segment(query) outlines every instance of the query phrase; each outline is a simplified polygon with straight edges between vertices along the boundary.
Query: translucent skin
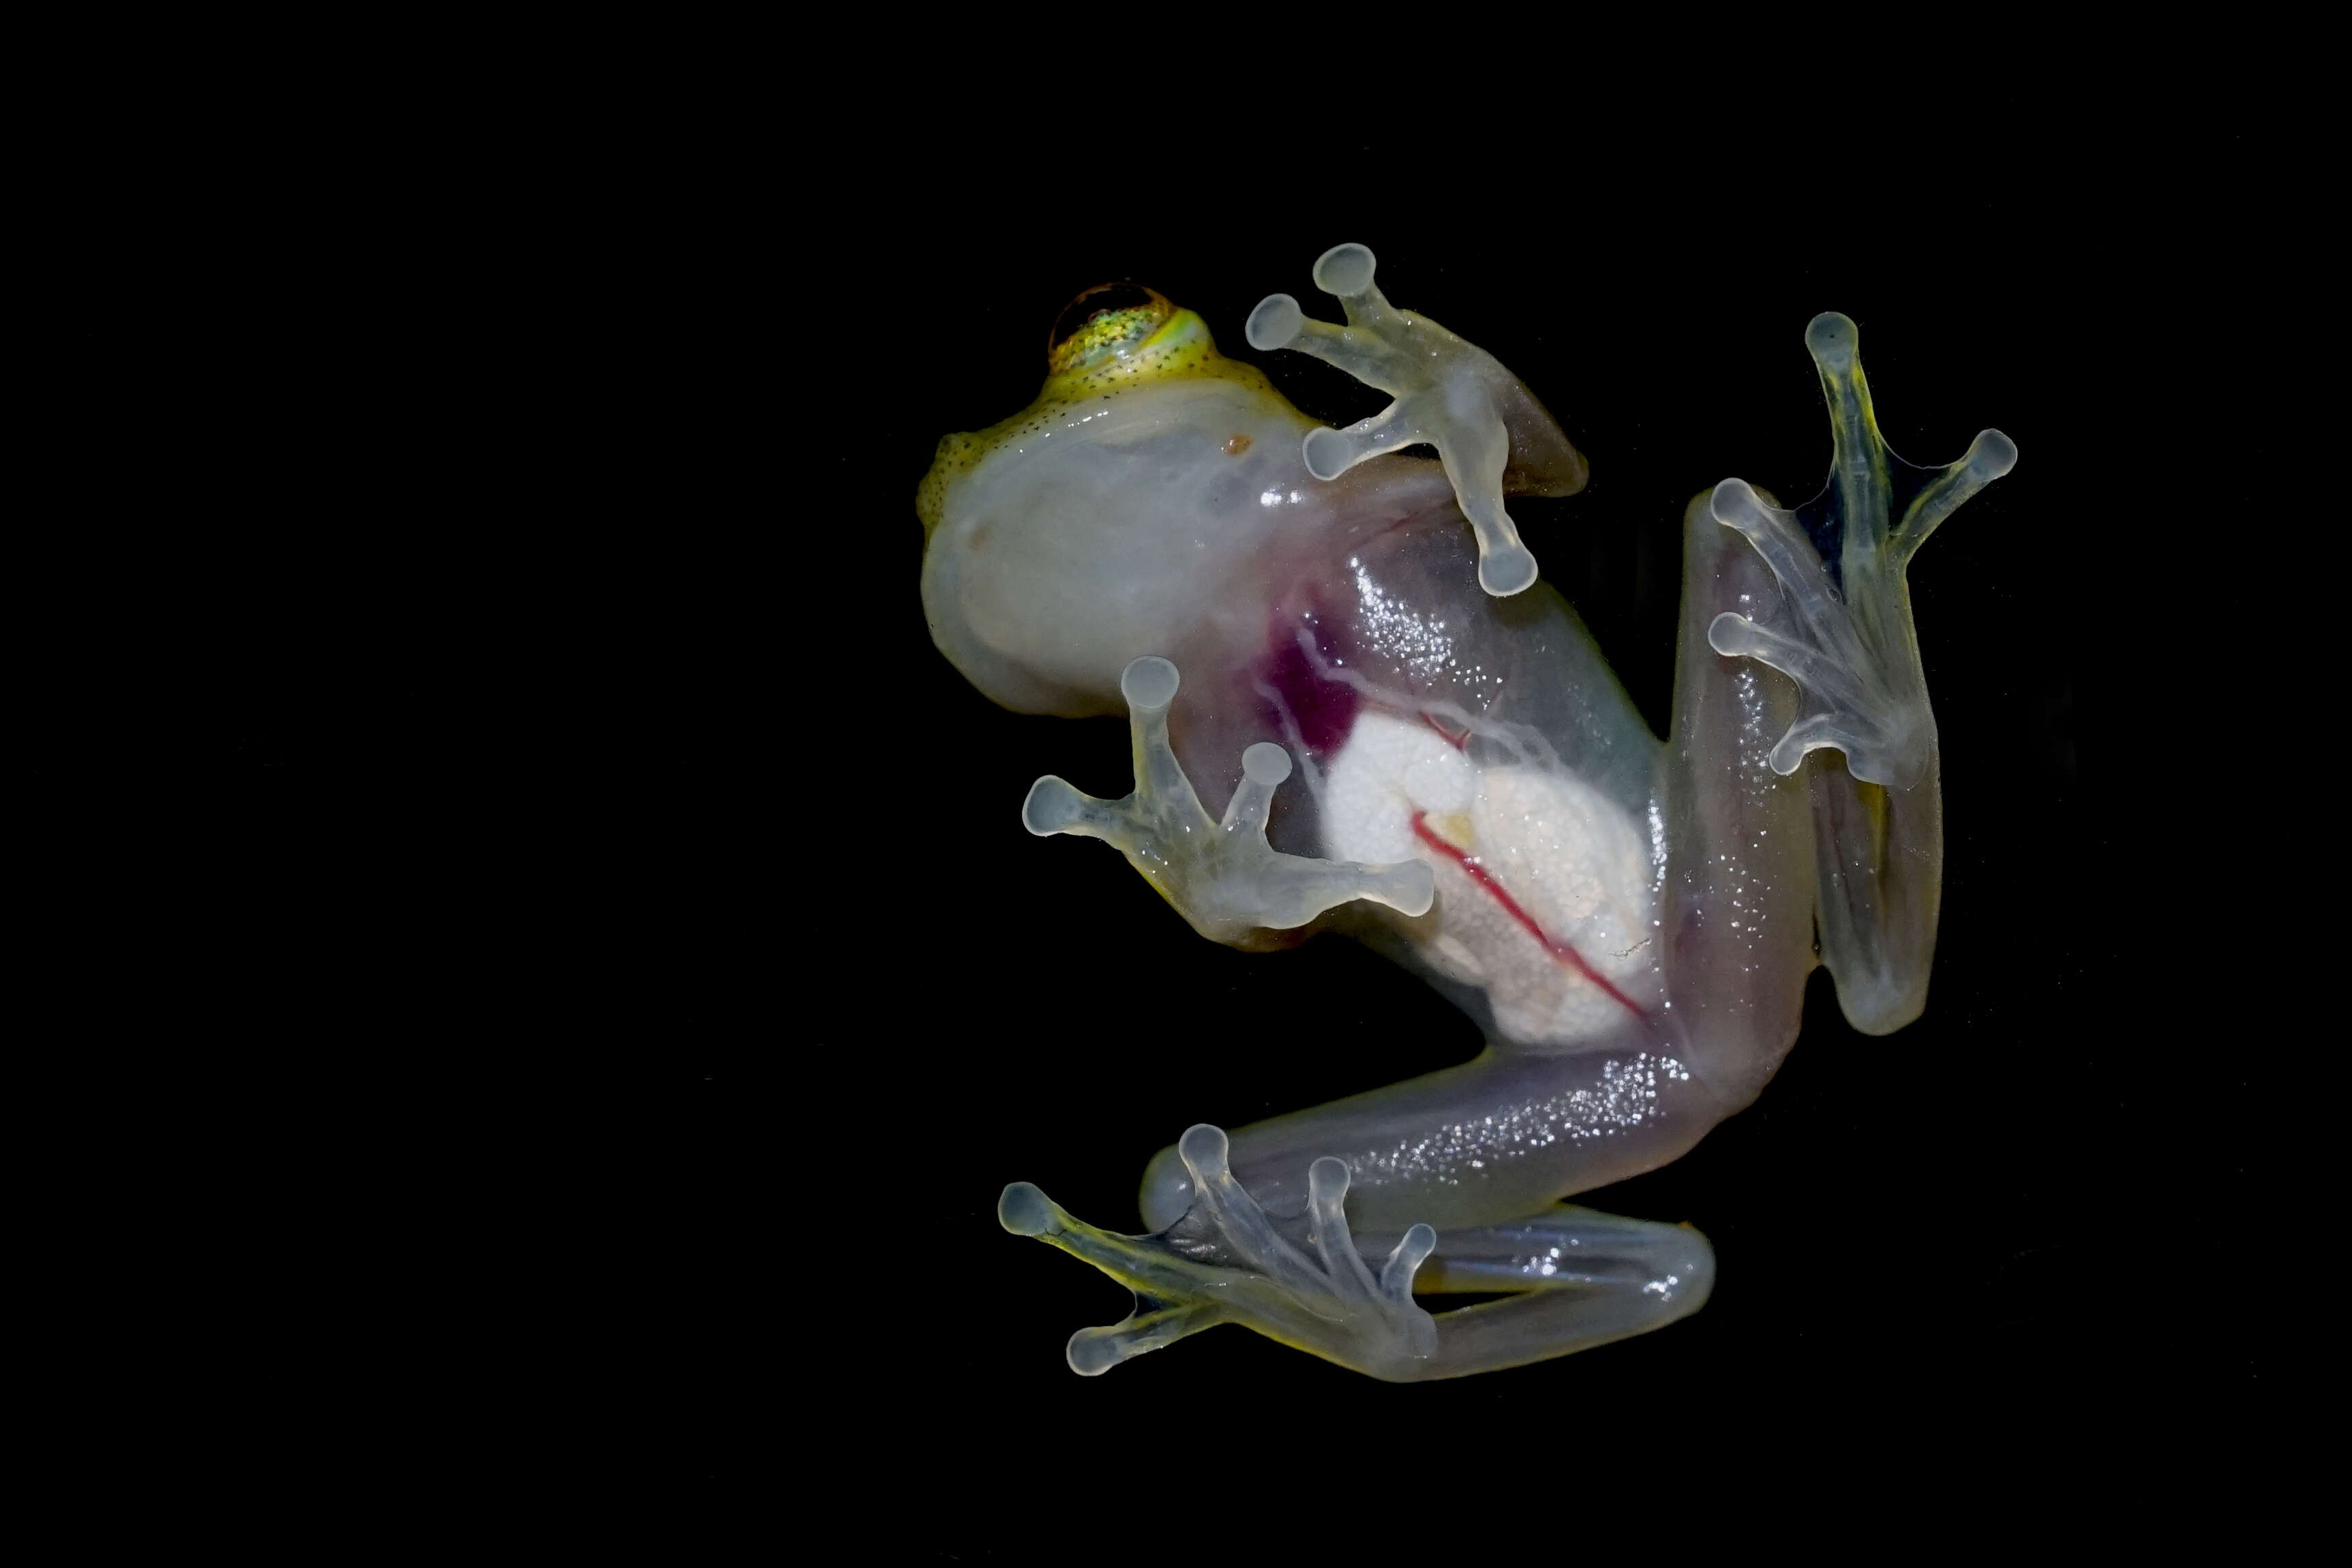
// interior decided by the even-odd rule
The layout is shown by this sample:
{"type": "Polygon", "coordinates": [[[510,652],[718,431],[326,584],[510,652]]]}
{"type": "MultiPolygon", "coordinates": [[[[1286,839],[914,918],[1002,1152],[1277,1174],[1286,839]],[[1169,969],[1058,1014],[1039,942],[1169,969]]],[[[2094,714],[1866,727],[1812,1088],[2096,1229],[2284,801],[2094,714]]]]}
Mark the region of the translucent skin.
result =
{"type": "MultiPolygon", "coordinates": [[[[1479,542],[1439,463],[1385,452],[1318,480],[1314,426],[1257,375],[1216,356],[1198,320],[1171,308],[1049,385],[1037,408],[977,437],[949,437],[924,490],[924,605],[939,647],[987,695],[1015,710],[1135,718],[1139,802],[1190,786],[1209,822],[1243,784],[1244,750],[1273,741],[1298,765],[1265,810],[1262,786],[1241,809],[1334,899],[1323,916],[1423,972],[1482,1023],[1490,1049],[1466,1066],[1223,1135],[1200,1128],[1146,1173],[1147,1239],[1092,1231],[1023,1184],[1006,1192],[1005,1225],[1084,1256],[1137,1289],[1138,1316],[1072,1342],[1072,1365],[1090,1373],[1217,1321],[1237,1321],[1381,1378],[1450,1376],[1555,1355],[1661,1325],[1704,1303],[1714,1262],[1697,1233],[1558,1205],[1559,1198],[1662,1165],[1755,1096],[1795,1038],[1809,971],[1828,963],[1854,1026],[1884,1034],[1918,1016],[1933,943],[1942,847],[1934,742],[1900,568],[1927,530],[2015,456],[1992,432],[1948,471],[1900,470],[1878,442],[1849,321],[1823,316],[1807,333],[1832,405],[1846,596],[1828,588],[1790,515],[1735,480],[1690,503],[1672,740],[1649,733],[1569,605],[1543,584],[1503,597],[1481,588],[1479,542]],[[1524,1291],[1428,1321],[1409,1291],[1524,1291]],[[1425,862],[1434,894],[1425,911],[1395,892],[1395,865],[1425,862]],[[1181,690],[1129,682],[1136,660],[1172,662],[1181,690]]],[[[1288,916],[1236,921],[1230,878],[1211,921],[1185,873],[1195,847],[1046,779],[1031,799],[1031,827],[1108,837],[1205,933],[1243,945],[1276,945],[1308,930],[1288,916]]],[[[1581,461],[1522,387],[1510,402],[1504,495],[1581,483],[1581,461]]],[[[1508,374],[1473,349],[1486,384],[1508,374]]]]}

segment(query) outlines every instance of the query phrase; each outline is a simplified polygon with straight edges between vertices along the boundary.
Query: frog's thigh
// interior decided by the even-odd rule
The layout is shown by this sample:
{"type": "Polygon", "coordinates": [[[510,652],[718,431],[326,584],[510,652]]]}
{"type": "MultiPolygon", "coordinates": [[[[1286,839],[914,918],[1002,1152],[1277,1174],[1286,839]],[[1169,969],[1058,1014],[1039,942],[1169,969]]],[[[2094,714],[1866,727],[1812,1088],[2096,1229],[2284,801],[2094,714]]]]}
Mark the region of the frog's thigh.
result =
{"type": "Polygon", "coordinates": [[[1806,978],[1813,967],[1814,857],[1811,805],[1804,775],[1781,776],[1769,764],[1772,749],[1799,711],[1796,689],[1787,677],[1752,659],[1718,655],[1708,641],[1708,629],[1719,614],[1756,615],[1780,602],[1771,572],[1743,538],[1714,519],[1707,494],[1693,500],[1684,519],[1685,569],[1672,735],[1662,763],[1669,864],[1662,908],[1667,985],[1675,1027],[1700,1077],[1734,1108],[1750,1100],[1796,1037],[1806,978]]]}

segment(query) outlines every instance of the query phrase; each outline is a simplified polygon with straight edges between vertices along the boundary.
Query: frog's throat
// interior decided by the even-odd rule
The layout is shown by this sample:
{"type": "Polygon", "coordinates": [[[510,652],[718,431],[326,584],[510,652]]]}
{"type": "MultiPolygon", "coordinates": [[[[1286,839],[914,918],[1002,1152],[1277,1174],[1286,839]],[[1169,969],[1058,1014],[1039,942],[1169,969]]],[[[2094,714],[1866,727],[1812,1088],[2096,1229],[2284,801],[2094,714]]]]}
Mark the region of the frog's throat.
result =
{"type": "Polygon", "coordinates": [[[931,466],[918,489],[917,510],[928,542],[945,514],[947,495],[955,480],[1001,447],[1029,437],[1074,427],[1101,409],[1103,404],[1142,385],[1171,380],[1213,379],[1230,381],[1283,401],[1264,374],[1254,367],[1222,356],[1204,321],[1192,310],[1176,309],[1158,330],[1141,340],[1049,375],[1035,401],[1019,414],[983,430],[943,436],[931,466]]]}

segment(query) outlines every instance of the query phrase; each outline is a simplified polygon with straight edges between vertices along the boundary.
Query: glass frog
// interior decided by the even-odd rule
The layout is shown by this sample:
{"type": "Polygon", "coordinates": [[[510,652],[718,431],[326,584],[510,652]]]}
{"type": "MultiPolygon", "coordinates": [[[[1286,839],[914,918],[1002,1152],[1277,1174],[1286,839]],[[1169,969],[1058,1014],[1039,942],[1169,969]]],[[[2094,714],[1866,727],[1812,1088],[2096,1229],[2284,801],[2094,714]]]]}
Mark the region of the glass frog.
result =
{"type": "Polygon", "coordinates": [[[1796,1037],[1810,971],[1826,965],[1852,1025],[1885,1035],[1920,1015],[1936,933],[1942,853],[1937,744],[1905,583],[1906,563],[1943,519],[2015,461],[2014,445],[1992,429],[1941,469],[1905,464],[1879,438],[1853,321],[1823,313],[1802,332],[1831,412],[1833,470],[1821,496],[1794,509],[1733,478],[1687,505],[1671,736],[1652,735],[1517,532],[1506,502],[1580,490],[1586,464],[1534,394],[1490,354],[1383,296],[1368,247],[1339,245],[1313,268],[1347,324],[1313,320],[1286,294],[1264,300],[1242,329],[1252,349],[1311,353],[1394,398],[1389,408],[1342,431],[1318,426],[1249,364],[1221,355],[1205,321],[1150,289],[1120,285],[1081,295],[1057,331],[1039,400],[991,429],[946,437],[919,491],[924,608],[936,646],[990,700],[1019,712],[1129,719],[1135,788],[1121,800],[1094,799],[1048,773],[1021,805],[1029,831],[1107,841],[1203,937],[1245,948],[1279,948],[1321,928],[1344,929],[1424,976],[1479,1023],[1488,1047],[1465,1066],[1234,1131],[1197,1124],[1145,1168],[1141,1237],[1097,1229],[1021,1182],[1002,1194],[1001,1223],[1086,1259],[1133,1289],[1134,1314],[1071,1339],[1069,1364],[1086,1374],[1226,1321],[1393,1382],[1454,1376],[1557,1356],[1665,1325],[1705,1303],[1716,1265],[1706,1237],[1690,1226],[1611,1216],[1561,1200],[1667,1163],[1756,1097],[1796,1037]],[[1434,1315],[1416,1298],[1452,1292],[1493,1298],[1434,1315]]]}

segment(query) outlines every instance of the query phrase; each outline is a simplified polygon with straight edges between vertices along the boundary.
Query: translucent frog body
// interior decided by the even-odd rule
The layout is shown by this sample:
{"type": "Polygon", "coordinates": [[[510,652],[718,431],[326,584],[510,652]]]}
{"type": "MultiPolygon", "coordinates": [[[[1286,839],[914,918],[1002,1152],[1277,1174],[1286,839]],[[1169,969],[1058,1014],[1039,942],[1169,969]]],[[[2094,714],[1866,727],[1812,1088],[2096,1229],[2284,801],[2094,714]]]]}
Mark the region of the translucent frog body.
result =
{"type": "Polygon", "coordinates": [[[1135,1315],[1071,1341],[1069,1363],[1084,1373],[1229,1321],[1385,1380],[1455,1376],[1560,1354],[1663,1326],[1705,1302],[1715,1260],[1693,1228],[1607,1215],[1559,1200],[1666,1163],[1756,1096],[1796,1037],[1808,973],[1826,963],[1849,1021],[1869,1034],[1896,1030],[1921,1012],[1935,934],[1942,855],[1935,727],[1922,680],[1903,567],[1929,531],[2016,457],[1996,430],[1941,470],[1904,465],[1880,441],[1851,321],[1827,313],[1804,329],[1832,417],[1832,484],[1799,513],[1736,479],[1689,503],[1671,739],[1648,732],[1568,604],[1542,584],[1505,501],[1580,489],[1586,465],[1532,394],[1490,355],[1381,296],[1370,251],[1348,244],[1315,265],[1349,324],[1312,321],[1287,295],[1269,296],[1245,323],[1254,348],[1314,353],[1396,399],[1350,430],[1318,428],[1248,365],[1221,356],[1201,318],[1139,288],[1083,296],[1035,405],[988,431],[946,437],[919,492],[925,609],[937,646],[992,700],[1022,712],[1129,717],[1134,791],[1105,801],[1044,776],[1021,807],[1030,830],[1107,840],[1204,937],[1245,947],[1274,947],[1339,924],[1430,978],[1482,1025],[1489,1049],[1465,1066],[1234,1131],[1197,1125],[1146,1168],[1142,1237],[1095,1229],[1023,1183],[1004,1190],[1002,1222],[1091,1261],[1134,1289],[1135,1315]],[[1433,1317],[1417,1299],[1450,1291],[1502,1296],[1433,1317]]]}

